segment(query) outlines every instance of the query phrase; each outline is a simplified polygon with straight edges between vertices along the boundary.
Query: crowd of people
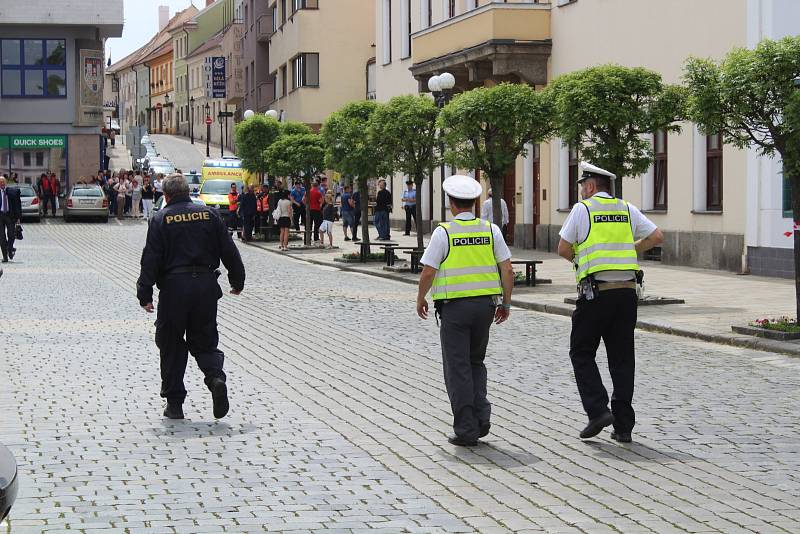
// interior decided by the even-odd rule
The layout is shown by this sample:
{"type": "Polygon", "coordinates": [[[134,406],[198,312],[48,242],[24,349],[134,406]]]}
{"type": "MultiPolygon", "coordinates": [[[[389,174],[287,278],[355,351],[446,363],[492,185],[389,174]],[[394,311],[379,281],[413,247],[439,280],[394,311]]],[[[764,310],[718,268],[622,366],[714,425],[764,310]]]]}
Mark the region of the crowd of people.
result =
{"type": "Polygon", "coordinates": [[[164,177],[162,173],[150,174],[131,170],[121,169],[117,171],[100,170],[96,175],[89,177],[81,177],[77,183],[97,185],[102,189],[108,200],[110,214],[120,219],[127,217],[138,219],[149,219],[152,214],[154,204],[162,194],[161,184],[164,177]]]}

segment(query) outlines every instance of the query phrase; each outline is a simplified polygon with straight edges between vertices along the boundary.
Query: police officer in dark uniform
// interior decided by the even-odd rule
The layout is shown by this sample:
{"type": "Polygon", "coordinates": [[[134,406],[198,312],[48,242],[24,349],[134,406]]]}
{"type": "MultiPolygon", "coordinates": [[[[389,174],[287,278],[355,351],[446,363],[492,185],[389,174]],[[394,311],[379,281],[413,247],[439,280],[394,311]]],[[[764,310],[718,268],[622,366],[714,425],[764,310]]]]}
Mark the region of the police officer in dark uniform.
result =
{"type": "Polygon", "coordinates": [[[472,177],[456,175],[447,178],[443,184],[444,191],[448,194],[453,221],[439,223],[420,261],[424,266],[419,283],[416,310],[421,319],[427,319],[428,307],[425,295],[431,291],[437,313],[441,320],[440,336],[442,349],[445,384],[451,404],[454,435],[447,439],[452,445],[473,446],[490,431],[491,405],[487,398],[487,371],[484,362],[492,322],[499,324],[508,319],[514,274],[510,261],[511,255],[498,226],[476,217],[473,213],[475,201],[482,193],[481,184],[472,177]]]}
{"type": "Polygon", "coordinates": [[[160,350],[162,383],[160,395],[168,401],[163,415],[171,419],[184,418],[182,407],[186,394],[183,380],[190,351],[205,376],[205,383],[212,394],[214,416],[219,419],[227,414],[229,407],[225,374],[223,370],[224,354],[218,349],[217,302],[223,295],[217,281],[220,259],[226,267],[232,294],[237,295],[244,289],[245,270],[239,253],[224,223],[216,211],[192,202],[187,181],[181,174],[173,174],[164,179],[162,187],[166,206],[155,214],[149,222],[146,244],[142,254],[140,275],[137,284],[137,296],[141,306],[149,313],[153,312],[153,284],[157,285],[160,291],[156,324],[156,344],[160,350]]]}
{"type": "Polygon", "coordinates": [[[579,295],[573,315],[570,343],[570,356],[582,404],[590,420],[580,435],[583,440],[594,437],[605,427],[613,425],[612,439],[622,443],[630,442],[635,416],[632,404],[634,385],[634,334],[638,304],[636,281],[639,270],[638,254],[660,244],[663,239],[662,232],[633,205],[611,195],[614,174],[583,161],[578,181],[583,200],[574,205],[560,232],[558,254],[574,264],[579,295]],[[614,388],[609,412],[609,399],[595,360],[601,338],[605,343],[610,373],[614,388]]]}

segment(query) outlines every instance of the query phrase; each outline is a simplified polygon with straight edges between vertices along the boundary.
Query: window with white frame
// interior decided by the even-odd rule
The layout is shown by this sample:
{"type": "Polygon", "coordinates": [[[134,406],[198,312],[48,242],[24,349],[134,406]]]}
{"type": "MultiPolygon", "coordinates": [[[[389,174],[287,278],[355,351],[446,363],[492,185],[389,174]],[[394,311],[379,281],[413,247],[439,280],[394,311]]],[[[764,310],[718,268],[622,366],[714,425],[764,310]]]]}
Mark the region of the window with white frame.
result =
{"type": "Polygon", "coordinates": [[[432,4],[433,0],[420,0],[420,25],[421,29],[426,29],[432,25],[432,4]]]}
{"type": "Polygon", "coordinates": [[[392,0],[383,0],[382,19],[382,34],[383,56],[382,58],[383,64],[389,64],[392,60],[392,17],[391,13],[392,7],[392,0]]]}
{"type": "Polygon", "coordinates": [[[292,89],[296,89],[302,87],[319,87],[319,54],[315,53],[301,53],[292,60],[292,72],[293,76],[292,89]]]}
{"type": "Polygon", "coordinates": [[[400,0],[400,4],[401,14],[400,18],[401,32],[401,59],[410,57],[411,53],[411,0],[400,0]]]}

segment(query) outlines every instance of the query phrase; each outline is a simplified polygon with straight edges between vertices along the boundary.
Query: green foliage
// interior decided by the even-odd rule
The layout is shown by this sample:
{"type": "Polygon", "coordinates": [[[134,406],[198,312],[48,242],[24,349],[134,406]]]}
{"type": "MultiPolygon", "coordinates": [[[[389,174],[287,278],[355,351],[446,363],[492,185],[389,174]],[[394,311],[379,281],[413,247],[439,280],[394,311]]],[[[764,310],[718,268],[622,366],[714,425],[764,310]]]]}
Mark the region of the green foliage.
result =
{"type": "Polygon", "coordinates": [[[287,121],[289,122],[280,123],[280,129],[281,135],[309,134],[314,133],[310,127],[304,123],[293,121],[287,121]]]}
{"type": "Polygon", "coordinates": [[[502,178],[514,164],[517,157],[524,153],[524,145],[529,142],[538,143],[550,137],[554,128],[551,103],[542,92],[536,92],[528,85],[504,83],[491,88],[479,88],[457,95],[440,113],[438,124],[443,130],[443,139],[446,146],[445,160],[450,164],[463,169],[480,169],[493,180],[502,178]]]}
{"type": "Polygon", "coordinates": [[[725,142],[740,148],[756,146],[762,155],[772,156],[777,152],[786,157],[790,139],[797,134],[800,116],[796,96],[793,80],[800,75],[800,36],[784,38],[778,41],[764,40],[753,50],[738,48],[730,52],[722,62],[718,63],[708,59],[691,58],[687,61],[684,78],[690,93],[688,104],[689,117],[696,122],[705,134],[722,132],[725,142]]]}
{"type": "Polygon", "coordinates": [[[370,120],[369,133],[375,145],[379,144],[386,147],[385,154],[392,172],[400,172],[413,178],[419,186],[432,167],[439,163],[435,150],[436,140],[436,122],[439,110],[429,97],[408,95],[395,97],[374,112],[370,120]]]}
{"type": "Polygon", "coordinates": [[[368,127],[373,113],[380,107],[375,101],[358,101],[347,104],[339,110],[329,116],[322,128],[321,135],[326,147],[326,166],[345,175],[356,176],[364,180],[388,174],[392,171],[386,163],[385,154],[379,155],[380,148],[369,135],[368,127]]]}
{"type": "Polygon", "coordinates": [[[320,136],[312,133],[282,135],[264,151],[263,157],[268,163],[268,172],[273,175],[297,178],[302,175],[310,179],[323,170],[324,166],[325,149],[320,136]]]}
{"type": "Polygon", "coordinates": [[[661,130],[676,132],[681,130],[678,122],[684,118],[686,91],[680,87],[663,84],[660,74],[643,68],[632,68],[615,65],[602,65],[558,76],[546,90],[551,94],[555,109],[558,134],[564,141],[578,148],[583,158],[616,174],[618,178],[639,175],[647,171],[653,160],[652,148],[644,135],[661,130]]]}
{"type": "Polygon", "coordinates": [[[242,161],[242,167],[251,172],[260,174],[268,171],[268,164],[265,158],[265,151],[279,136],[281,132],[280,122],[263,115],[256,115],[237,124],[234,131],[237,153],[242,161]]]}

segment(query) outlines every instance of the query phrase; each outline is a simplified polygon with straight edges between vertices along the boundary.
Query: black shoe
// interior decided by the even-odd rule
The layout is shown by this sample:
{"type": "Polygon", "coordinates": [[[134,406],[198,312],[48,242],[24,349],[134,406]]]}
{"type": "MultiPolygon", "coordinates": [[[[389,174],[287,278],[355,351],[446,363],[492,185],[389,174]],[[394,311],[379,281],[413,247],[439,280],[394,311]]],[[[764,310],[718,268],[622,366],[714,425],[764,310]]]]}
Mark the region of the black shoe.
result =
{"type": "Polygon", "coordinates": [[[622,443],[631,443],[632,441],[631,432],[620,432],[612,431],[611,438],[616,441],[622,443]]]}
{"type": "Polygon", "coordinates": [[[602,415],[590,420],[586,427],[581,431],[580,436],[581,439],[586,439],[591,438],[599,434],[602,430],[604,428],[613,424],[614,422],[614,416],[609,412],[607,412],[602,415]]]}
{"type": "Polygon", "coordinates": [[[4,256],[2,260],[2,263],[8,263],[8,258],[4,256]]]}
{"type": "Polygon", "coordinates": [[[11,249],[8,254],[9,259],[12,260],[14,259],[15,255],[16,249],[11,249]]]}
{"type": "Polygon", "coordinates": [[[213,405],[213,413],[215,418],[219,419],[224,417],[229,412],[229,403],[227,393],[227,387],[224,380],[220,378],[215,378],[212,382],[210,388],[212,393],[213,405]]]}
{"type": "Polygon", "coordinates": [[[410,233],[405,233],[402,235],[406,236],[410,236],[410,233]]]}
{"type": "Polygon", "coordinates": [[[345,241],[349,241],[352,240],[348,237],[345,237],[344,240],[345,241]]]}
{"type": "Polygon", "coordinates": [[[173,403],[167,402],[167,405],[164,411],[163,415],[170,419],[184,419],[184,414],[182,410],[182,405],[177,403],[173,403]]]}
{"type": "Polygon", "coordinates": [[[448,438],[448,442],[454,445],[468,447],[475,446],[478,444],[477,440],[470,441],[454,435],[449,437],[448,438]]]}
{"type": "Polygon", "coordinates": [[[486,424],[481,424],[479,428],[479,438],[482,438],[488,435],[490,431],[491,425],[490,423],[484,423],[486,424]]]}

